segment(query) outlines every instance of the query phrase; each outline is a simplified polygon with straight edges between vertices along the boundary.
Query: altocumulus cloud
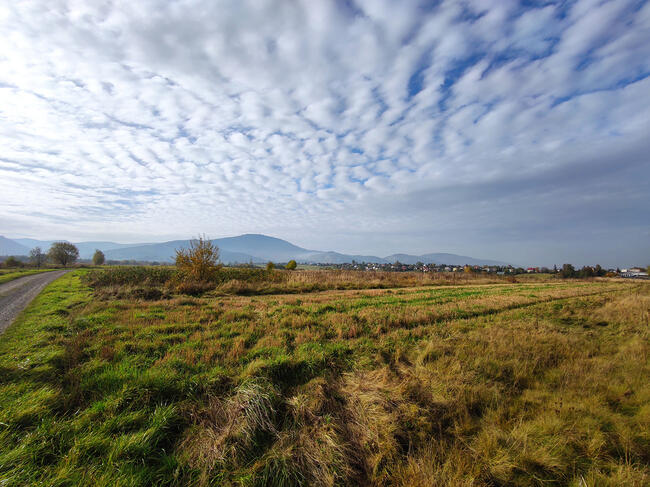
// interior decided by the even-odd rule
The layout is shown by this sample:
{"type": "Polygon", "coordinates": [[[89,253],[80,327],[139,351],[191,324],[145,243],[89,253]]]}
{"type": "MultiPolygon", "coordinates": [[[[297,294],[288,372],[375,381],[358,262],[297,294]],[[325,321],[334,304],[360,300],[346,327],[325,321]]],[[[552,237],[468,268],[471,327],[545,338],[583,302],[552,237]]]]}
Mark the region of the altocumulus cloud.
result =
{"type": "Polygon", "coordinates": [[[547,264],[561,261],[644,264],[650,256],[650,3],[636,0],[537,2],[498,0],[419,2],[368,1],[91,1],[35,0],[0,4],[0,225],[1,233],[74,238],[102,237],[133,241],[186,236],[205,231],[214,237],[252,231],[280,235],[308,247],[380,253],[452,251],[513,261],[547,264]]]}

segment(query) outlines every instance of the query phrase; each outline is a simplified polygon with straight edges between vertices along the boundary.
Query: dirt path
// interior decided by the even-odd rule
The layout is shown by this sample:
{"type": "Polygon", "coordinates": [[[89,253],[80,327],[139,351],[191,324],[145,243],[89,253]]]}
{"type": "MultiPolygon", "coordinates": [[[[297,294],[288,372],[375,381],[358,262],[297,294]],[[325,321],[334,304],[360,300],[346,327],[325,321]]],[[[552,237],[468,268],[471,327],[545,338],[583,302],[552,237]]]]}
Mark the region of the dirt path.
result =
{"type": "Polygon", "coordinates": [[[64,274],[70,271],[53,271],[22,277],[0,285],[0,333],[2,333],[13,321],[24,308],[41,292],[45,286],[64,274]]]}

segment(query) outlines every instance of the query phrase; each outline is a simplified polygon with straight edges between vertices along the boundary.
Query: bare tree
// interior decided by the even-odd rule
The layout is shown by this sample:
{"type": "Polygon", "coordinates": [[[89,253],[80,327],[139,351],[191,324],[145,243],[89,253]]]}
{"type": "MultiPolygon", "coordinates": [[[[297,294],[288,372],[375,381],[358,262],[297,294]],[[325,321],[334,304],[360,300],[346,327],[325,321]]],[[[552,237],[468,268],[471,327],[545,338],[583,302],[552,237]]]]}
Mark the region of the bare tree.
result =
{"type": "Polygon", "coordinates": [[[47,257],[42,251],[40,247],[36,247],[29,251],[29,257],[31,262],[39,269],[45,262],[47,257]]]}

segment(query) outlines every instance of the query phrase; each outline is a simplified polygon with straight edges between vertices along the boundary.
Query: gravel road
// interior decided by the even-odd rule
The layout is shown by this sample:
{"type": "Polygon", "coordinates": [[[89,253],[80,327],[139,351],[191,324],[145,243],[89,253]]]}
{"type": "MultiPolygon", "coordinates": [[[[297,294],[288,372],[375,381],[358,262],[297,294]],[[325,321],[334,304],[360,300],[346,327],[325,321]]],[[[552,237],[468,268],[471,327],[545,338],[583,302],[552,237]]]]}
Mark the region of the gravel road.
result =
{"type": "Polygon", "coordinates": [[[13,321],[18,315],[44,288],[48,284],[69,271],[54,271],[31,275],[16,279],[0,285],[0,333],[2,333],[13,321]]]}

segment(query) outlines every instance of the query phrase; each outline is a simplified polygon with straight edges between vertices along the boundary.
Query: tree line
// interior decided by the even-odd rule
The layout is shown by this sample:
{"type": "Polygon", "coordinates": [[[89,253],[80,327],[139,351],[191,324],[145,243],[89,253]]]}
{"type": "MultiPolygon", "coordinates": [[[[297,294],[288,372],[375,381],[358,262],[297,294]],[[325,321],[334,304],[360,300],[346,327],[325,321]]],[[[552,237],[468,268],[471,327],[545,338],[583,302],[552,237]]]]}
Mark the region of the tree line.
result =
{"type": "MultiPolygon", "coordinates": [[[[43,252],[42,248],[37,246],[30,250],[28,258],[30,263],[36,267],[39,268],[49,262],[49,263],[66,267],[75,263],[79,257],[79,250],[74,244],[62,241],[53,243],[47,253],[43,252]]],[[[105,261],[105,257],[102,251],[97,249],[94,254],[92,260],[93,264],[98,265],[102,265],[105,261]]],[[[11,255],[4,262],[5,267],[19,267],[23,265],[21,261],[11,255]]]]}
{"type": "Polygon", "coordinates": [[[580,269],[575,269],[573,265],[569,264],[564,264],[561,269],[557,272],[561,278],[578,278],[601,277],[607,275],[608,271],[604,269],[599,265],[593,266],[585,266],[580,269]]]}

